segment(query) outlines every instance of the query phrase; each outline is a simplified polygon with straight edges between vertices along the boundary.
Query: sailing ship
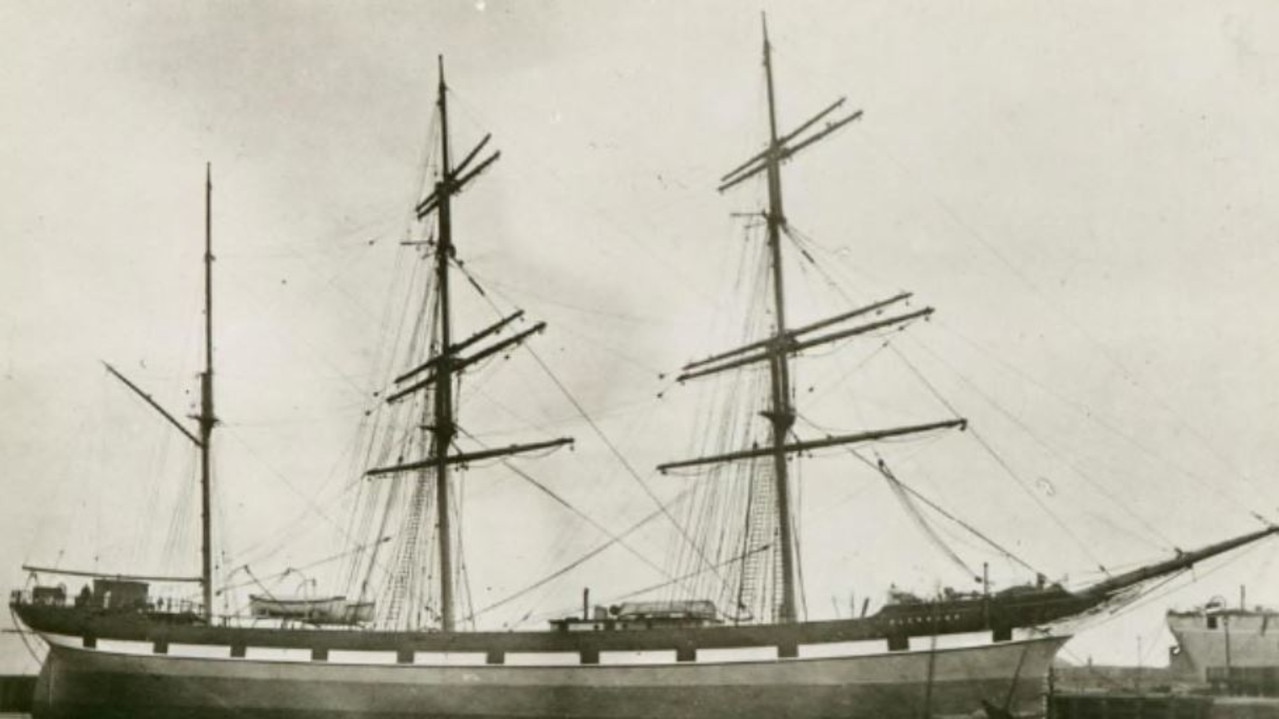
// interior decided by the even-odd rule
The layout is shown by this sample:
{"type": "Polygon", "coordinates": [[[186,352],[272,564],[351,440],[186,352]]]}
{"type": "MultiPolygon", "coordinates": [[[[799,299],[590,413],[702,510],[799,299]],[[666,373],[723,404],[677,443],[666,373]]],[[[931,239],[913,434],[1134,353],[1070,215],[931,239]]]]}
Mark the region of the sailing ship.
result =
{"type": "MultiPolygon", "coordinates": [[[[488,136],[455,165],[450,156],[447,92],[441,58],[437,102],[440,133],[438,178],[415,208],[417,221],[432,230],[425,255],[431,264],[428,327],[415,347],[419,355],[384,397],[390,407],[418,407],[411,437],[365,475],[387,507],[402,506],[404,521],[367,554],[393,546],[392,557],[368,558],[366,566],[393,564],[391,586],[380,594],[362,585],[356,599],[259,596],[255,606],[274,623],[214,614],[209,458],[215,429],[212,294],[211,183],[206,181],[204,359],[196,433],[165,412],[201,453],[202,531],[201,602],[178,605],[149,596],[150,584],[183,578],[88,574],[94,585],[73,600],[62,587],[42,584],[13,593],[10,604],[20,621],[49,645],[34,697],[36,717],[457,717],[700,718],[1028,716],[1042,713],[1043,681],[1056,653],[1070,637],[1070,622],[1129,598],[1145,583],[1277,532],[1270,526],[1072,591],[1040,576],[1022,586],[921,598],[899,592],[877,613],[840,619],[806,620],[798,600],[798,556],[791,506],[795,457],[823,450],[967,426],[963,418],[814,439],[796,439],[791,363],[798,353],[925,316],[930,308],[884,316],[906,298],[900,296],[796,327],[788,324],[781,237],[784,229],[782,166],[796,154],[862,117],[860,111],[836,118],[842,99],[788,133],[778,132],[771,51],[765,27],[763,54],[770,131],[763,150],[723,177],[721,192],[760,175],[767,179],[766,236],[771,327],[765,336],[685,366],[681,382],[743,368],[767,368],[766,439],[753,445],[662,465],[662,471],[730,467],[746,474],[749,496],[737,521],[754,527],[738,535],[748,545],[735,575],[737,607],[727,609],[706,597],[628,602],[555,619],[542,630],[465,631],[458,624],[454,475],[470,465],[565,446],[573,440],[562,438],[460,451],[455,380],[484,359],[513,350],[545,327],[541,322],[497,340],[522,317],[517,312],[459,340],[452,322],[450,277],[460,270],[452,209],[455,198],[500,157],[497,152],[482,157],[488,136]],[[750,566],[765,545],[779,561],[775,566],[750,566]],[[413,593],[430,584],[430,603],[413,593]]],[[[67,572],[27,566],[38,577],[67,572]]]]}

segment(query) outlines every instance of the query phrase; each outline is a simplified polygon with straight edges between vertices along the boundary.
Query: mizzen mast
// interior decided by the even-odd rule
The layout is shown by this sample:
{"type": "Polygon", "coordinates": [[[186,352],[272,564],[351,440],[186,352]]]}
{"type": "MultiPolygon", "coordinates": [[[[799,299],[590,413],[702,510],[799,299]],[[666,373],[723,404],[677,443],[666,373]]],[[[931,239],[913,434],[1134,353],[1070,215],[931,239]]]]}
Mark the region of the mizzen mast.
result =
{"type": "Polygon", "coordinates": [[[763,414],[770,426],[770,445],[659,465],[661,471],[710,464],[771,457],[775,494],[775,506],[781,564],[781,598],[776,617],[782,622],[798,621],[797,594],[798,559],[792,523],[788,458],[798,452],[966,425],[962,418],[883,430],[873,430],[817,440],[788,442],[797,414],[792,402],[790,356],[810,348],[930,315],[931,307],[811,336],[818,329],[836,326],[908,299],[907,293],[793,329],[787,326],[785,280],[781,243],[787,225],[783,207],[781,166],[795,154],[863,116],[861,110],[830,120],[816,132],[807,132],[844,105],[842,97],[792,131],[779,137],[771,51],[765,18],[763,52],[768,104],[769,136],[766,148],[721,177],[720,193],[764,172],[766,176],[768,193],[766,218],[775,324],[770,337],[683,366],[680,382],[766,361],[770,379],[770,406],[763,414]]]}
{"type": "Polygon", "coordinates": [[[212,196],[211,165],[206,163],[205,211],[205,251],[204,255],[205,275],[205,367],[201,377],[201,400],[200,413],[197,418],[199,427],[199,445],[201,460],[201,576],[204,619],[208,620],[212,618],[213,577],[212,562],[211,436],[217,421],[214,413],[212,265],[211,200],[212,196]]]}
{"type": "MultiPolygon", "coordinates": [[[[200,402],[199,413],[189,417],[197,422],[197,433],[190,432],[172,413],[167,411],[150,395],[108,363],[103,363],[108,372],[160,414],[200,450],[201,528],[201,573],[198,580],[201,585],[203,606],[202,615],[206,622],[212,620],[213,576],[212,521],[212,466],[211,441],[213,430],[217,423],[214,407],[213,371],[213,335],[212,266],[214,259],[212,250],[211,213],[212,190],[211,177],[211,164],[206,163],[205,208],[204,295],[204,344],[205,348],[204,367],[200,375],[200,402]]],[[[189,579],[153,578],[159,581],[190,581],[189,579]]]]}

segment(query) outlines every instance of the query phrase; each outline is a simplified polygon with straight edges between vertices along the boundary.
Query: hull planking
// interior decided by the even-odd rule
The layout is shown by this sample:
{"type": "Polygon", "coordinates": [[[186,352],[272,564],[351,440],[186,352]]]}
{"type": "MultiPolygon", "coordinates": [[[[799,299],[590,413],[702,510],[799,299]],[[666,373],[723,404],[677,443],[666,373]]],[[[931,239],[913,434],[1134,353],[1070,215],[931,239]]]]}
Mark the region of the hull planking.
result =
{"type": "Polygon", "coordinates": [[[555,666],[380,664],[240,659],[137,654],[52,645],[36,688],[34,711],[36,719],[222,717],[244,719],[341,717],[346,718],[481,719],[501,717],[607,719],[764,719],[801,718],[882,719],[979,715],[985,702],[1022,716],[1042,714],[1045,673],[1066,637],[1045,637],[970,647],[836,657],[637,665],[577,665],[555,666]]]}

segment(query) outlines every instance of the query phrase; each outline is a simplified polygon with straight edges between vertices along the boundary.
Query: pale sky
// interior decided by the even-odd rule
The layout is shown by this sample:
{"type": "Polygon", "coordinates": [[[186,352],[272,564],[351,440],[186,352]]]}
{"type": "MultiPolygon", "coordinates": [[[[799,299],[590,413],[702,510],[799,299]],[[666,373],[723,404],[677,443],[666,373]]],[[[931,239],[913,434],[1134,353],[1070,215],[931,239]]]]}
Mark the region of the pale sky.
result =
{"type": "MultiPolygon", "coordinates": [[[[906,288],[939,313],[893,343],[930,384],[870,343],[840,370],[799,370],[800,410],[843,430],[949,415],[926,387],[934,386],[1029,487],[1024,489],[962,435],[904,448],[898,474],[1058,578],[1080,579],[1257,528],[1252,511],[1279,518],[1279,449],[1272,440],[1279,389],[1277,205],[1266,190],[1279,167],[1279,8],[1265,2],[477,2],[0,3],[0,442],[5,498],[0,510],[0,576],[21,587],[23,562],[198,573],[192,506],[192,456],[182,439],[105,374],[99,360],[111,361],[177,413],[189,413],[198,369],[204,162],[215,168],[220,531],[234,559],[264,574],[340,552],[343,490],[359,475],[352,438],[378,379],[390,297],[433,109],[437,54],[446,56],[456,150],[465,151],[489,131],[503,156],[458,205],[458,250],[501,307],[521,307],[551,326],[533,347],[659,496],[674,497],[686,479],[654,477],[650,467],[690,452],[678,414],[698,392],[657,378],[723,346],[737,321],[733,272],[747,243],[734,213],[760,209],[758,184],[718,196],[716,178],[756,151],[765,134],[758,11],[768,10],[784,130],[841,96],[866,116],[786,167],[787,218],[817,245],[842,297],[868,302],[906,288]],[[171,567],[155,549],[189,548],[171,567]]],[[[804,524],[809,615],[828,616],[894,582],[926,592],[955,581],[873,475],[858,468],[813,474],[804,524]]],[[[501,402],[475,394],[473,427],[512,442],[571,432],[579,446],[537,471],[574,502],[621,527],[654,507],[598,438],[537,369],[512,363],[501,402]]],[[[505,577],[514,567],[478,558],[493,549],[527,573],[515,579],[478,577],[476,604],[499,597],[599,542],[600,535],[506,479],[476,481],[472,569],[505,577]]],[[[1064,657],[1128,663],[1166,661],[1163,610],[1222,596],[1279,604],[1272,543],[1179,580],[1139,607],[1078,636],[1064,657]]],[[[633,581],[624,551],[553,588],[537,611],[573,606],[581,587],[633,581]]],[[[799,323],[832,298],[823,276],[790,267],[799,323]]],[[[1027,578],[992,567],[1000,582],[1027,578]]]]}

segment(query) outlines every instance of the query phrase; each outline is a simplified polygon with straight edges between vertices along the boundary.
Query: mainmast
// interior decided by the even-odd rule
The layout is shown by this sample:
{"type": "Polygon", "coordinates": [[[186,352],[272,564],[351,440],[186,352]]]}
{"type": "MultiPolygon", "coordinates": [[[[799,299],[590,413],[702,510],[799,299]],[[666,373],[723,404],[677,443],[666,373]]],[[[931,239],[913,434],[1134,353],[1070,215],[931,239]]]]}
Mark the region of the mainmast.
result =
{"type": "Polygon", "coordinates": [[[456,254],[453,238],[452,198],[501,156],[496,152],[469,168],[491,137],[487,135],[454,167],[451,160],[446,87],[442,55],[439,59],[438,105],[441,131],[441,165],[439,179],[428,196],[416,205],[415,212],[419,221],[437,213],[437,233],[433,257],[435,277],[433,288],[438,314],[438,345],[425,362],[395,378],[394,383],[402,386],[387,395],[387,403],[395,403],[428,389],[432,395],[430,418],[426,428],[432,434],[428,458],[367,470],[366,476],[375,477],[430,470],[435,477],[435,500],[437,519],[441,630],[454,631],[456,627],[453,544],[450,511],[450,467],[480,460],[557,447],[572,442],[571,437],[468,452],[449,452],[459,433],[453,388],[455,380],[463,371],[481,361],[511,348],[544,329],[546,323],[540,322],[507,338],[477,349],[470,349],[524,316],[521,310],[460,341],[453,340],[449,266],[456,254]]]}
{"type": "Polygon", "coordinates": [[[881,311],[910,297],[906,293],[793,329],[786,324],[785,277],[781,244],[787,225],[783,207],[781,166],[795,154],[862,116],[861,110],[830,121],[820,129],[804,136],[809,129],[841,107],[845,101],[843,97],[787,134],[779,136],[770,41],[765,20],[763,26],[763,55],[767,88],[769,136],[766,148],[723,176],[718,190],[722,192],[764,172],[767,180],[768,204],[765,212],[775,323],[771,336],[685,365],[678,379],[682,381],[767,362],[770,380],[770,407],[763,413],[770,425],[771,441],[767,447],[756,447],[659,465],[661,471],[672,469],[770,457],[776,496],[775,506],[781,567],[781,597],[776,616],[782,623],[796,622],[799,614],[796,601],[798,566],[790,503],[789,455],[801,452],[965,425],[963,418],[902,427],[866,431],[808,441],[789,441],[797,413],[792,403],[790,358],[806,349],[907,322],[933,313],[931,307],[903,313],[848,327],[836,328],[856,318],[881,311]],[[814,334],[819,329],[832,328],[829,332],[814,334]]]}
{"type": "Polygon", "coordinates": [[[201,578],[203,598],[203,611],[206,621],[212,619],[212,575],[211,439],[216,420],[214,412],[213,373],[213,336],[212,269],[211,200],[212,195],[211,164],[206,163],[205,211],[205,251],[204,255],[205,283],[205,366],[201,378],[201,406],[198,418],[199,428],[199,445],[201,460],[201,557],[202,561],[201,578]]]}

